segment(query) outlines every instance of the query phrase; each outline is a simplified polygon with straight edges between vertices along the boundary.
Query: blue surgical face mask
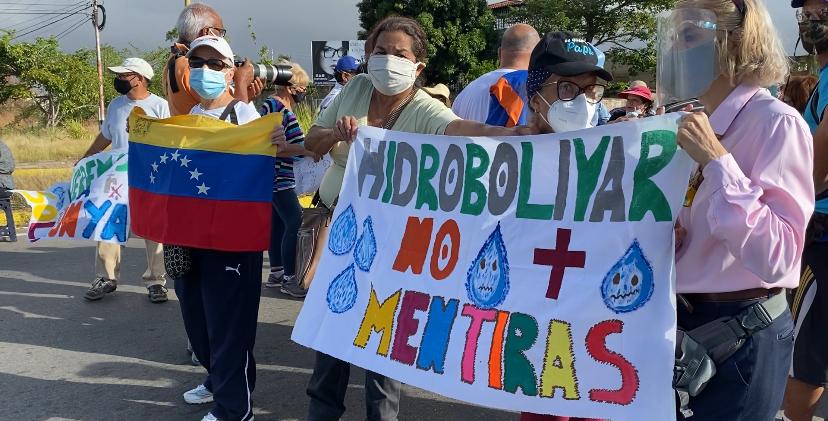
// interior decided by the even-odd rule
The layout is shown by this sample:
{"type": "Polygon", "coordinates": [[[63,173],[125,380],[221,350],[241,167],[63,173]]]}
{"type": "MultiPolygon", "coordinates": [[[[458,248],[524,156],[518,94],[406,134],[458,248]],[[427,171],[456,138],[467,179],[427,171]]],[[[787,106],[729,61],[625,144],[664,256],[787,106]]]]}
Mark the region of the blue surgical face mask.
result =
{"type": "Polygon", "coordinates": [[[215,99],[222,95],[227,88],[227,84],[225,78],[225,73],[207,68],[190,69],[190,86],[202,99],[215,99]]]}

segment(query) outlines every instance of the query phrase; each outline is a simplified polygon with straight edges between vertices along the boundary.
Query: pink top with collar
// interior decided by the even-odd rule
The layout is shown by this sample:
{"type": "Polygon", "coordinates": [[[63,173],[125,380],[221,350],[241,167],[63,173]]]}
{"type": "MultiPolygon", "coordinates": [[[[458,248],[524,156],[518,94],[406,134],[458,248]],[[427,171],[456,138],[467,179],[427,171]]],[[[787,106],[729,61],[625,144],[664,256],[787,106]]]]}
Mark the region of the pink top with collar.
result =
{"type": "Polygon", "coordinates": [[[676,256],[677,292],[682,293],[713,293],[777,287],[793,288],[798,285],[806,226],[814,209],[813,160],[812,136],[806,123],[797,111],[770,95],[767,90],[740,84],[710,116],[711,126],[729,153],[707,164],[703,170],[704,180],[697,191],[692,206],[683,208],[678,220],[688,233],[676,256]]]}

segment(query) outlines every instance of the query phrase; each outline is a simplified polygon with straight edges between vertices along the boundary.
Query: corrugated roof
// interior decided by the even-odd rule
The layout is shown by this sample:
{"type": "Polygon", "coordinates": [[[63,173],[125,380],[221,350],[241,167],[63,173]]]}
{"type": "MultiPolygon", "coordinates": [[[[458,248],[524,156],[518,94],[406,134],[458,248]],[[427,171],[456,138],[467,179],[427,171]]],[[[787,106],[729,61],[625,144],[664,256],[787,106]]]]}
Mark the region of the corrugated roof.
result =
{"type": "Polygon", "coordinates": [[[524,0],[502,0],[504,1],[499,1],[488,5],[488,8],[493,9],[497,9],[518,5],[524,3],[524,0]]]}

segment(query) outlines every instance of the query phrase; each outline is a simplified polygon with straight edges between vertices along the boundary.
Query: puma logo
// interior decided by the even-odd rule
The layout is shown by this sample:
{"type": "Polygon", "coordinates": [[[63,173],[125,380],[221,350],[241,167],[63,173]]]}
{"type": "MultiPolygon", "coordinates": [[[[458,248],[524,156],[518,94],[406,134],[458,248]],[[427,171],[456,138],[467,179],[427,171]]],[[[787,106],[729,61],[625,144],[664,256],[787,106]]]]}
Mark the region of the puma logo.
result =
{"type": "Polygon", "coordinates": [[[227,266],[225,267],[225,271],[235,271],[240,277],[240,264],[235,268],[227,266]]]}

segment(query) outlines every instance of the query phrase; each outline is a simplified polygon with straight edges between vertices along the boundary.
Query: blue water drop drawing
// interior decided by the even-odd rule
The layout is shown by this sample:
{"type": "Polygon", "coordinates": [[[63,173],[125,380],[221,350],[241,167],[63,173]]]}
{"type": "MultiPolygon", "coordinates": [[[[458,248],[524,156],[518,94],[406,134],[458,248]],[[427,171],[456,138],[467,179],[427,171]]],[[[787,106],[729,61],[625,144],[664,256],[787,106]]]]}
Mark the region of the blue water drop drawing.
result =
{"type": "Polygon", "coordinates": [[[362,234],[357,242],[354,252],[354,259],[357,267],[364,272],[369,272],[376,256],[377,252],[377,247],[375,234],[373,229],[372,218],[369,216],[364,220],[362,234]]]}
{"type": "Polygon", "coordinates": [[[357,221],[355,213],[351,205],[349,205],[336,219],[332,225],[329,232],[328,245],[330,251],[336,255],[343,255],[349,253],[353,248],[357,239],[357,221]]]}
{"type": "Polygon", "coordinates": [[[627,313],[637,310],[645,305],[653,295],[654,283],[652,267],[641,248],[639,243],[636,239],[618,262],[611,268],[603,280],[601,290],[604,303],[611,310],[617,313],[627,313]]]}
{"type": "Polygon", "coordinates": [[[335,313],[340,314],[349,311],[354,305],[356,301],[358,290],[356,282],[354,265],[351,264],[333,280],[329,286],[327,293],[327,303],[330,310],[335,313]]]}
{"type": "Polygon", "coordinates": [[[466,288],[469,299],[478,307],[484,309],[490,309],[499,305],[504,301],[509,291],[509,265],[506,249],[499,224],[489,237],[472,263],[467,274],[466,288]]]}

